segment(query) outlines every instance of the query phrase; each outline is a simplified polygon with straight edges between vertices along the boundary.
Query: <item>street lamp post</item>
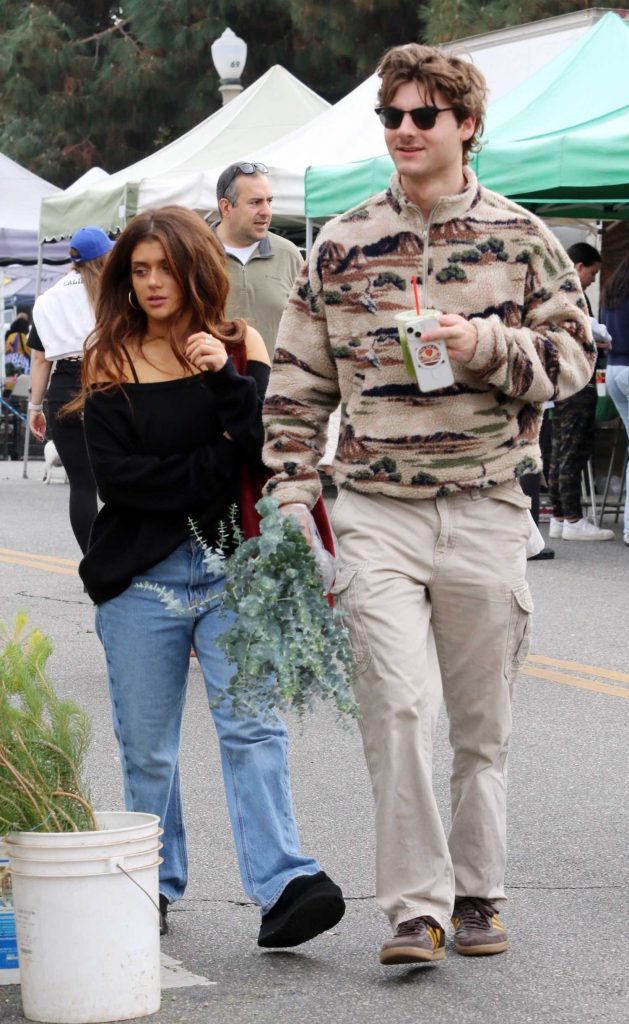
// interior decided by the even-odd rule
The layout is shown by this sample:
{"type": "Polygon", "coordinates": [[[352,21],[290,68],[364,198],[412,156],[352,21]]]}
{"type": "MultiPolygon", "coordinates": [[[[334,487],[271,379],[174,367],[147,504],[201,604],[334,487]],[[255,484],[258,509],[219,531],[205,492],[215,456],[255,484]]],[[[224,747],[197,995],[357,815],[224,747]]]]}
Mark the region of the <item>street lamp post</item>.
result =
{"type": "Polygon", "coordinates": [[[247,52],[247,44],[233,32],[230,28],[226,28],[220,38],[214,41],[211,46],[211,53],[213,62],[220,79],[219,89],[224,105],[234,98],[243,90],[239,80],[245,67],[247,52]]]}

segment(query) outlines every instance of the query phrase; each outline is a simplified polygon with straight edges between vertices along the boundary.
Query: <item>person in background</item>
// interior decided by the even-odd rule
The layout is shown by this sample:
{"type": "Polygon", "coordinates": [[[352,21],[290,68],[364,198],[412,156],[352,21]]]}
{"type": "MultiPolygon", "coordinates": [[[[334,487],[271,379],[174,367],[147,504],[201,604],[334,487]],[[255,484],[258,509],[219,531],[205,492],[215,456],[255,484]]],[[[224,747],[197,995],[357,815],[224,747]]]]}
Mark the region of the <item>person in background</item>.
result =
{"type": "Polygon", "coordinates": [[[226,253],[230,287],[226,311],[226,316],[243,318],[258,328],[272,359],[279,323],[295,279],[303,264],[303,258],[299,250],[292,242],[269,230],[271,222],[273,193],[265,164],[241,161],[229,165],[220,175],[217,184],[217,203],[220,219],[211,224],[226,253]]]}
{"type": "MultiPolygon", "coordinates": [[[[554,403],[545,403],[543,416],[540,428],[539,442],[542,459],[542,472],[528,473],[520,477],[520,484],[523,491],[531,500],[531,515],[535,525],[539,527],[540,507],[540,489],[542,473],[547,481],[548,477],[549,449],[551,444],[551,423],[549,417],[549,410],[545,407],[554,403]]],[[[526,556],[528,561],[543,560],[550,560],[555,558],[555,551],[552,547],[545,545],[538,553],[526,556]]]]}
{"type": "MultiPolygon", "coordinates": [[[[303,264],[302,254],[292,242],[269,231],[272,215],[272,189],[266,165],[242,161],[230,165],[221,173],[217,185],[217,201],[220,219],[212,223],[212,227],[225,249],[230,283],[227,311],[228,316],[240,316],[258,326],[272,360],[280,321],[295,279],[303,264]]],[[[331,477],[331,466],[336,448],[340,418],[340,408],[332,415],[328,434],[328,444],[319,468],[326,476],[331,477]]]]}
{"type": "MultiPolygon", "coordinates": [[[[589,381],[583,389],[564,400],[555,402],[552,412],[552,441],[550,470],[548,483],[550,500],[553,510],[549,528],[550,538],[574,541],[605,541],[614,539],[613,530],[600,528],[583,516],[581,497],[581,475],[593,450],[597,396],[595,377],[596,366],[589,381]]],[[[586,290],[594,281],[601,267],[601,255],[593,246],[582,242],[571,246],[567,251],[575,266],[586,300],[593,335],[597,348],[597,364],[610,345],[608,332],[594,319],[586,290]]]]}
{"type": "Polygon", "coordinates": [[[538,434],[543,402],[583,388],[594,362],[594,350],[580,284],[568,256],[540,220],[479,184],[468,162],[483,129],[486,81],[470,61],[412,42],[387,51],[380,65],[378,115],[395,168],[389,188],[324,226],[295,285],[281,325],[264,409],[265,461],[274,474],[265,487],[284,509],[304,522],[321,490],[317,469],[331,412],[342,402],[340,439],[333,466],[339,494],[331,517],[340,555],[333,595],[347,623],[355,664],[354,686],[361,713],[360,724],[376,807],[376,897],[394,931],[380,949],[381,964],[436,962],[445,958],[445,930],[453,922],[455,950],[462,955],[494,955],[508,949],[508,935],[499,913],[505,897],[506,833],[506,770],[512,718],[511,693],[528,649],[532,601],[525,577],[530,518],[518,477],[540,469],[538,434]],[[395,316],[416,312],[413,283],[420,285],[422,310],[436,309],[439,324],[423,331],[417,351],[434,360],[436,341],[446,347],[452,371],[426,394],[405,366],[395,316]],[[432,751],[441,697],[445,699],[453,750],[450,834],[446,835],[433,790],[432,751]]]}
{"type": "Polygon", "coordinates": [[[46,439],[47,423],[43,408],[46,397],[52,438],[69,480],[69,515],[72,529],[83,554],[87,549],[90,531],[97,511],[96,487],[86,447],[80,415],[63,415],[62,408],[80,392],[83,345],[93,329],[101,275],[113,243],[101,228],[88,225],[76,232],[70,240],[71,271],[36,300],[33,310],[33,326],[29,338],[32,354],[31,383],[31,401],[29,405],[29,427],[38,441],[46,439]]]}
{"type": "Polygon", "coordinates": [[[277,713],[264,717],[236,716],[226,691],[234,670],[215,642],[234,614],[220,614],[210,597],[221,592],[225,577],[213,575],[205,564],[203,546],[192,536],[190,520],[209,546],[215,546],[239,502],[242,467],[261,468],[261,405],[269,374],[269,358],[261,336],[242,320],[225,317],[228,282],[222,249],[209,226],[195,213],[174,205],[133,217],[120,236],[105,268],[94,336],[85,353],[82,396],[86,437],[102,504],[79,572],[96,607],[97,631],[106,655],[115,731],[120,748],[127,809],[158,814],[164,829],[160,885],[161,927],[166,931],[168,906],[183,896],[187,881],[187,854],[178,765],[181,727],[192,647],[202,671],[219,740],[225,788],[243,886],[262,914],[257,944],[264,947],[295,946],[334,926],[345,912],[341,890],[321,869],[316,860],[301,852],[290,792],[287,730],[277,713]],[[173,614],[155,590],[138,588],[138,583],[172,591],[186,608],[192,598],[196,610],[184,615],[173,614]],[[239,373],[233,360],[246,360],[246,373],[239,373]]]}
{"type": "MultiPolygon", "coordinates": [[[[625,256],[605,285],[601,301],[600,320],[607,328],[612,338],[612,346],[607,358],[606,381],[607,391],[614,403],[622,420],[629,440],[629,256],[625,256]]],[[[624,544],[629,546],[629,465],[627,469],[623,531],[624,544]]]]}
{"type": "Polygon", "coordinates": [[[30,319],[28,310],[18,310],[15,318],[5,333],[5,371],[7,375],[19,375],[30,372],[31,364],[31,351],[28,341],[28,337],[30,326],[30,319]]]}

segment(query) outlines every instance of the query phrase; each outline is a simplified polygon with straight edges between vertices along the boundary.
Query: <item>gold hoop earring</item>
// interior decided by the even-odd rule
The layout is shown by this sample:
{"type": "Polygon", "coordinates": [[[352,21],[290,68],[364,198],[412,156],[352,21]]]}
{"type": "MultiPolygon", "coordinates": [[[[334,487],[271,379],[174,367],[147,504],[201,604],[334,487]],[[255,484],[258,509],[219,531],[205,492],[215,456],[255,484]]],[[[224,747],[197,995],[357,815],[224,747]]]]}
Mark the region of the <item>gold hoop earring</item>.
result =
{"type": "Polygon", "coordinates": [[[133,298],[134,295],[133,290],[130,290],[128,294],[128,301],[130,306],[135,310],[139,310],[140,306],[134,305],[133,298]]]}

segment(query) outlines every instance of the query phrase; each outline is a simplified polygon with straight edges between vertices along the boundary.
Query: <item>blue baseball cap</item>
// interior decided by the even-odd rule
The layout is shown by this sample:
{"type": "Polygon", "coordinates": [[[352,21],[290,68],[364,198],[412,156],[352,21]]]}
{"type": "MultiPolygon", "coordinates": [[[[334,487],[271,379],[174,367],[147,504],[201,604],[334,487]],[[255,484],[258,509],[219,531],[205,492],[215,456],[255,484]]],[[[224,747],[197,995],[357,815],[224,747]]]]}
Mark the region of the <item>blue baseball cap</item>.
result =
{"type": "Polygon", "coordinates": [[[72,237],[70,241],[70,254],[73,261],[78,264],[92,260],[109,252],[113,247],[113,243],[102,229],[96,226],[88,226],[78,230],[72,237]]]}

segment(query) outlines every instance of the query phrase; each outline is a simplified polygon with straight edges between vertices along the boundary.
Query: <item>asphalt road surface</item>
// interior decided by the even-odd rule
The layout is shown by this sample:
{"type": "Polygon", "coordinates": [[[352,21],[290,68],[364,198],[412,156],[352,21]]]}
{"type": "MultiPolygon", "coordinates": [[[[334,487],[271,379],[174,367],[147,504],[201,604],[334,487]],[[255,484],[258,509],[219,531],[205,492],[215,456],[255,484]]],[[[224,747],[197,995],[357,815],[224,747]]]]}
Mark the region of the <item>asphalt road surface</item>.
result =
{"type": "MultiPolygon", "coordinates": [[[[435,1021],[441,1024],[616,1022],[627,1017],[626,809],[629,618],[629,548],[623,545],[620,527],[610,518],[617,540],[607,543],[555,542],[555,561],[529,563],[529,579],[536,606],[532,653],[518,684],[510,768],[508,903],[502,915],[512,938],[508,953],[490,958],[460,958],[448,940],[446,963],[421,967],[380,967],[377,954],[390,929],[374,900],[374,850],[371,796],[357,731],[344,731],[328,711],[312,716],[302,728],[291,722],[293,790],[303,847],[316,855],[345,891],[348,912],[334,930],[293,951],[269,952],[257,948],[258,913],[241,891],[223,793],[217,748],[198,667],[192,662],[182,748],[182,771],[190,850],[190,884],[185,898],[170,912],[170,934],[163,940],[164,968],[162,1010],[152,1019],[162,1024],[330,1024],[435,1021]]],[[[18,463],[0,462],[0,620],[10,624],[19,608],[52,638],[55,649],[48,668],[57,689],[90,709],[95,729],[88,773],[95,807],[108,810],[123,808],[118,756],[111,728],[103,655],[94,632],[92,607],[75,573],[79,554],[67,517],[68,488],[59,469],[48,487],[42,484],[43,463],[31,462],[26,480],[18,463]]],[[[448,744],[443,715],[435,755],[435,785],[444,817],[448,817],[448,744]]],[[[23,1021],[18,986],[0,987],[0,1022],[23,1021]]]]}

